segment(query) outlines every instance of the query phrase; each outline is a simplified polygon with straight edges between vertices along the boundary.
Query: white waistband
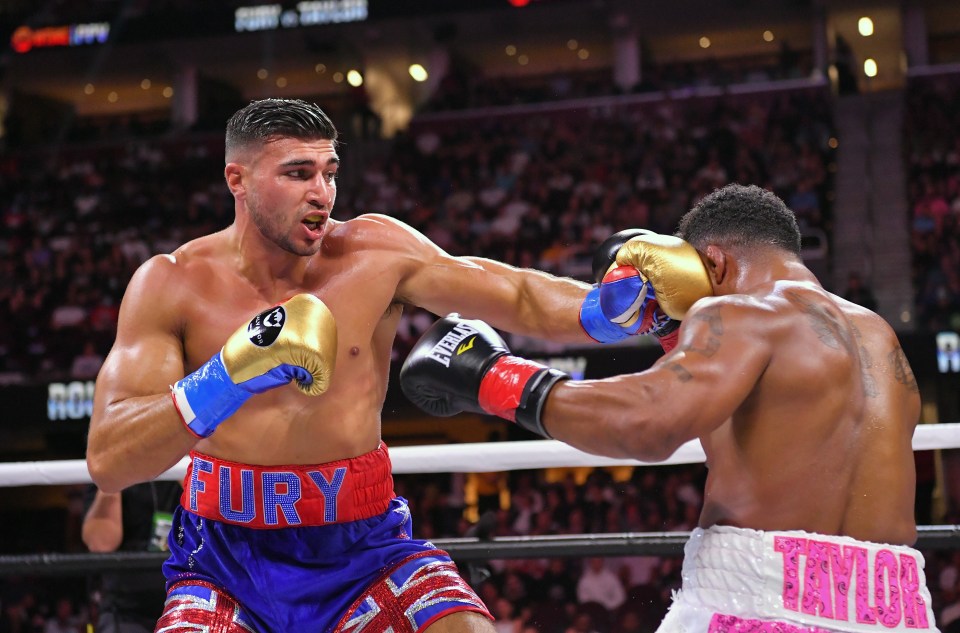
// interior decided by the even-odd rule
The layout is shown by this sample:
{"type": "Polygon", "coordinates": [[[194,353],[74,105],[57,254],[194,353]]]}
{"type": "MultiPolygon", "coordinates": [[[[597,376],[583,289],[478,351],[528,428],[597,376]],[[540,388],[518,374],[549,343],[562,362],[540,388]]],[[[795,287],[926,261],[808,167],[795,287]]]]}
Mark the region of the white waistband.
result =
{"type": "Polygon", "coordinates": [[[924,579],[924,558],[913,548],[860,541],[849,537],[828,536],[801,531],[767,532],[722,526],[695,530],[686,545],[683,567],[683,586],[675,606],[706,609],[716,614],[794,622],[810,626],[847,631],[936,631],[929,590],[924,579]]]}

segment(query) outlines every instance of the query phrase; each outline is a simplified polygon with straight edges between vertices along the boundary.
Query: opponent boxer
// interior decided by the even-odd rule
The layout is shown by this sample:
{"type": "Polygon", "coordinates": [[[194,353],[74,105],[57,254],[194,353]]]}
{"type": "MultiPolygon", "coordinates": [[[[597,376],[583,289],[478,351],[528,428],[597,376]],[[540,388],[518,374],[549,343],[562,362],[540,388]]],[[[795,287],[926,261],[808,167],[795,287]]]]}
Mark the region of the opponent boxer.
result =
{"type": "Polygon", "coordinates": [[[98,378],[87,449],[89,472],[102,491],[113,492],[156,477],[189,453],[190,464],[170,537],[171,556],[164,566],[169,597],[158,629],[177,632],[216,622],[222,631],[492,631],[487,608],[461,578],[446,553],[413,536],[407,503],[394,495],[388,452],[380,437],[380,412],[386,390],[392,344],[403,304],[415,304],[441,315],[456,309],[518,334],[580,343],[624,337],[620,327],[603,321],[596,287],[478,258],[453,258],[407,225],[382,215],[365,215],[343,222],[332,219],[339,166],[336,128],[318,107],[301,101],[268,99],[251,103],[231,117],[226,130],[224,176],[235,201],[235,221],[227,229],[186,243],[171,254],[152,257],[133,275],[122,303],[116,341],[98,378]]]}
{"type": "Polygon", "coordinates": [[[911,441],[921,408],[917,385],[894,331],[880,316],[825,291],[800,258],[800,233],[793,213],[772,193],[753,186],[730,185],[709,195],[683,217],[677,234],[693,248],[651,236],[631,238],[616,254],[618,264],[634,266],[657,291],[604,303],[633,303],[643,318],[653,302],[682,318],[677,346],[645,372],[602,380],[567,381],[562,373],[511,355],[501,339],[484,322],[448,317],[427,332],[401,369],[404,391],[424,408],[449,414],[458,409],[481,410],[515,420],[518,424],[595,454],[652,461],[664,460],[685,441],[700,438],[709,466],[701,519],[685,549],[683,587],[658,631],[664,633],[771,631],[797,633],[936,630],[921,554],[910,547],[916,536],[914,517],[915,472],[911,441]],[[669,298],[689,297],[689,271],[704,267],[711,289],[684,311],[669,298]],[[459,355],[441,356],[445,336],[463,337],[470,349],[459,355]]]}

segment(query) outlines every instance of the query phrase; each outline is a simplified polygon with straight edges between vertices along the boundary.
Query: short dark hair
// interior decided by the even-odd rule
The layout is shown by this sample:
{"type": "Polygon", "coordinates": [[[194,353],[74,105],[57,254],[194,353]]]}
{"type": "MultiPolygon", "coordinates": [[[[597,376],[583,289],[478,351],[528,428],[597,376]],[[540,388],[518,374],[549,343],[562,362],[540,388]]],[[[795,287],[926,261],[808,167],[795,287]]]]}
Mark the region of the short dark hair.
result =
{"type": "Polygon", "coordinates": [[[232,115],[227,123],[225,138],[225,152],[228,156],[236,149],[255,143],[262,143],[273,137],[284,137],[302,139],[328,139],[336,143],[338,132],[331,120],[317,105],[298,99],[283,99],[269,98],[253,101],[232,115]]]}
{"type": "Polygon", "coordinates": [[[754,185],[730,184],[706,196],[681,218],[676,235],[700,250],[710,244],[737,246],[766,244],[778,247],[799,256],[801,247],[801,235],[795,215],[780,198],[772,192],[754,185]]]}

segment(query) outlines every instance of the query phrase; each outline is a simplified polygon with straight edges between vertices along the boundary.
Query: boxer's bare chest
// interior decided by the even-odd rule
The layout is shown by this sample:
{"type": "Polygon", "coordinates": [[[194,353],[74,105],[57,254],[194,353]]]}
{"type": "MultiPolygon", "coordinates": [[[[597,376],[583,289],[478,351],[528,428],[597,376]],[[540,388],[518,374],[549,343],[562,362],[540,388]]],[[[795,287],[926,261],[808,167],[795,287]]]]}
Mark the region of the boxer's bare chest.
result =
{"type": "MultiPolygon", "coordinates": [[[[185,361],[188,372],[198,367],[218,351],[233,332],[249,323],[257,314],[299,293],[309,293],[321,299],[333,314],[338,334],[338,360],[356,360],[362,355],[381,353],[387,336],[391,341],[400,312],[393,303],[397,281],[388,273],[359,261],[339,263],[320,273],[308,275],[301,284],[279,279],[266,288],[253,283],[241,273],[226,266],[217,266],[190,280],[184,294],[181,338],[183,343],[185,361]]],[[[389,342],[385,353],[389,355],[389,342]]]]}

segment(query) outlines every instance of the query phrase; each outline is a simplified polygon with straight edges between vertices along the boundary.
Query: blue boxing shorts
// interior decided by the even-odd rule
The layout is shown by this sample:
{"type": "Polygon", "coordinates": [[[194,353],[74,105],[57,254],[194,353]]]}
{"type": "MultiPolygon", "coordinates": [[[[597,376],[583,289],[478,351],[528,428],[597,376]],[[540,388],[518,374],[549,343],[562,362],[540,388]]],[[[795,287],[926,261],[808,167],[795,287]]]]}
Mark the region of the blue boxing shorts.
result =
{"type": "Polygon", "coordinates": [[[195,631],[198,625],[209,625],[212,631],[299,632],[417,632],[454,611],[474,611],[492,619],[483,602],[461,577],[448,554],[427,541],[412,539],[412,522],[406,500],[394,495],[390,460],[385,444],[376,450],[354,458],[313,466],[257,466],[233,463],[192,451],[180,506],[175,513],[169,539],[171,556],[163,565],[168,595],[156,632],[195,631]]]}

